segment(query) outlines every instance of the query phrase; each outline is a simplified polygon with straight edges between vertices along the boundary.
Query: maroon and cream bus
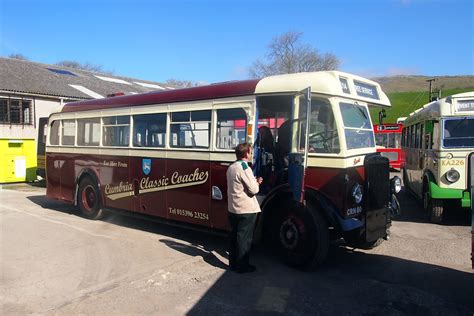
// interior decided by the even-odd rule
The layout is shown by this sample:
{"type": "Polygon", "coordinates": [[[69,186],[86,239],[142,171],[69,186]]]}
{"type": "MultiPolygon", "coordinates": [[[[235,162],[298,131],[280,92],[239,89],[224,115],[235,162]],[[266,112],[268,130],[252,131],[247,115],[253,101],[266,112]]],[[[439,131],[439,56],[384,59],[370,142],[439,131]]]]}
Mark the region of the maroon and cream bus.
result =
{"type": "Polygon", "coordinates": [[[47,196],[76,204],[84,217],[97,220],[107,212],[124,212],[177,224],[228,232],[227,209],[226,169],[235,159],[234,146],[245,141],[254,143],[253,168],[255,175],[265,178],[258,197],[262,209],[255,235],[255,239],[262,239],[275,247],[289,264],[298,267],[309,267],[321,263],[325,259],[331,239],[345,238],[349,245],[367,248],[374,247],[388,237],[392,214],[398,212],[398,203],[394,194],[400,189],[400,178],[389,179],[389,161],[377,153],[368,106],[389,107],[390,102],[377,83],[351,74],[331,71],[273,76],[262,79],[215,84],[206,86],[92,100],[66,104],[60,112],[52,114],[49,119],[46,153],[47,196]]]}

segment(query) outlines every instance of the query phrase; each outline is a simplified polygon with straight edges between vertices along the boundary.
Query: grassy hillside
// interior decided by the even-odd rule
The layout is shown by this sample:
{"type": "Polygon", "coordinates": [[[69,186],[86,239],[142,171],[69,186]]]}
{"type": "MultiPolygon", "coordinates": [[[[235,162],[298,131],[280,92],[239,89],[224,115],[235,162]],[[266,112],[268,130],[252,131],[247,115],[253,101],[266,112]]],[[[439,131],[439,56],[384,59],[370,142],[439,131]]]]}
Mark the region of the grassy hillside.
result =
{"type": "MultiPolygon", "coordinates": [[[[387,116],[384,120],[384,122],[389,123],[396,122],[397,118],[402,117],[406,117],[410,113],[428,103],[428,92],[426,88],[425,90],[413,92],[393,92],[387,94],[391,102],[392,106],[390,109],[386,109],[387,116]]],[[[474,91],[474,85],[470,88],[463,88],[443,90],[441,98],[451,95],[464,92],[474,91]]],[[[378,124],[379,121],[378,116],[380,109],[377,108],[370,111],[372,120],[374,124],[378,124]]]]}
{"type": "MultiPolygon", "coordinates": [[[[406,75],[404,76],[396,76],[372,78],[372,79],[380,84],[386,93],[401,92],[408,92],[410,91],[415,92],[428,90],[429,85],[426,80],[431,79],[435,79],[433,86],[434,89],[441,89],[441,91],[464,88],[470,88],[474,87],[474,76],[433,76],[435,77],[423,76],[406,75]]],[[[450,95],[443,92],[444,96],[450,95]]]]}

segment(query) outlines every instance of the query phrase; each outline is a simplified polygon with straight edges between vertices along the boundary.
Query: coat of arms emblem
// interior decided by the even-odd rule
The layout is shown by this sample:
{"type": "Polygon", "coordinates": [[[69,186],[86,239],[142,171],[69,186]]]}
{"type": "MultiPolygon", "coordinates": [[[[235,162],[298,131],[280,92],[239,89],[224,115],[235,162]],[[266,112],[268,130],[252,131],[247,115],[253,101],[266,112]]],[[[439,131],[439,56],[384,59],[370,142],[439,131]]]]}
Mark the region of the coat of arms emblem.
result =
{"type": "Polygon", "coordinates": [[[149,175],[151,171],[151,159],[142,159],[142,170],[145,175],[149,175]]]}

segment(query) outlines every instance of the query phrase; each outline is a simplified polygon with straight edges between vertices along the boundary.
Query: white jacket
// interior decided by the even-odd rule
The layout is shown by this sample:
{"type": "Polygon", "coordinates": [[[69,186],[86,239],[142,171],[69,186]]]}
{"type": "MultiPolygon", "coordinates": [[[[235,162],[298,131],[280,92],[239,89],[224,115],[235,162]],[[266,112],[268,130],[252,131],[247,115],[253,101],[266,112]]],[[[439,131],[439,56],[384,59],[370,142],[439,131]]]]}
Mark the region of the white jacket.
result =
{"type": "Polygon", "coordinates": [[[240,214],[257,213],[261,211],[259,204],[255,196],[259,191],[259,185],[254,176],[251,169],[245,161],[239,160],[230,165],[226,173],[227,185],[228,211],[235,214],[240,214]]]}

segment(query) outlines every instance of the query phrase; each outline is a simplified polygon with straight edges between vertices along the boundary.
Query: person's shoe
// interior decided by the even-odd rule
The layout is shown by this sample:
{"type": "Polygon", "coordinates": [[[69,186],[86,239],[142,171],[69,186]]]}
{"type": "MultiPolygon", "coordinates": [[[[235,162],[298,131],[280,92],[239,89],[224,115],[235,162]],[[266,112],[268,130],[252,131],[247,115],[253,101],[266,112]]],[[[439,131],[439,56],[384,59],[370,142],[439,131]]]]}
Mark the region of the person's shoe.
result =
{"type": "Polygon", "coordinates": [[[242,268],[236,270],[237,273],[248,273],[255,272],[257,270],[255,266],[249,264],[249,265],[246,266],[242,268]]]}

